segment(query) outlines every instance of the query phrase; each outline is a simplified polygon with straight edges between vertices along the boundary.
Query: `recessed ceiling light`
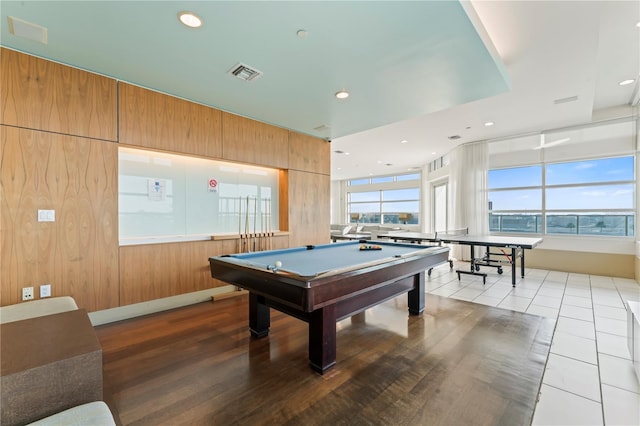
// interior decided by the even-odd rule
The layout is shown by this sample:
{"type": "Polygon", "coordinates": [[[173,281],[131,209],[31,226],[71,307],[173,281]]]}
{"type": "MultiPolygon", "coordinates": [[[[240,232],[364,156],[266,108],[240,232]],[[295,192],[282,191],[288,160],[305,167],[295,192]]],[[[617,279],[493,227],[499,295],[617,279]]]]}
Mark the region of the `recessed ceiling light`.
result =
{"type": "Polygon", "coordinates": [[[489,121],[487,122],[486,123],[485,121],[484,126],[489,127],[494,125],[496,123],[489,121]]]}
{"type": "Polygon", "coordinates": [[[202,19],[192,12],[184,11],[178,14],[178,17],[181,23],[191,28],[198,28],[202,26],[202,19]]]}
{"type": "Polygon", "coordinates": [[[297,31],[296,34],[299,38],[303,38],[307,37],[308,33],[306,30],[302,29],[301,29],[297,31]]]}
{"type": "Polygon", "coordinates": [[[433,152],[430,154],[435,155],[436,155],[436,152],[433,152]]]}
{"type": "Polygon", "coordinates": [[[339,99],[345,99],[349,97],[349,92],[345,91],[340,91],[335,93],[335,97],[339,99]]]}
{"type": "Polygon", "coordinates": [[[624,80],[618,83],[621,86],[623,86],[631,84],[635,82],[635,80],[633,79],[626,79],[628,80],[624,80]]]}
{"type": "Polygon", "coordinates": [[[400,142],[401,144],[405,144],[408,143],[408,140],[401,140],[400,142]]]}
{"type": "Polygon", "coordinates": [[[640,28],[640,21],[636,23],[636,27],[639,28],[640,28]]]}

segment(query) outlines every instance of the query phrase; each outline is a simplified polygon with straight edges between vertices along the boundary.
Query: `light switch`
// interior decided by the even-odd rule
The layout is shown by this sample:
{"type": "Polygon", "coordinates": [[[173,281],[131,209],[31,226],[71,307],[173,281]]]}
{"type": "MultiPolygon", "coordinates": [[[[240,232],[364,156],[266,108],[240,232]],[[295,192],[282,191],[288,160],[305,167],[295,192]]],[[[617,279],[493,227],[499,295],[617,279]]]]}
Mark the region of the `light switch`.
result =
{"type": "Polygon", "coordinates": [[[38,213],[38,221],[41,222],[55,222],[55,210],[40,210],[39,208],[38,213]]]}

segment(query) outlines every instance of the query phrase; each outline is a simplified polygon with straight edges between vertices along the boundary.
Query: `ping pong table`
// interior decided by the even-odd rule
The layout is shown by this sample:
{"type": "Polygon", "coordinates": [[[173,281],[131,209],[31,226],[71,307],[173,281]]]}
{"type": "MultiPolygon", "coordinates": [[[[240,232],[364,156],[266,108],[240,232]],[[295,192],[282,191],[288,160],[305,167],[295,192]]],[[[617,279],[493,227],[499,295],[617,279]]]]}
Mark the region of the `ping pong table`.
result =
{"type": "Polygon", "coordinates": [[[332,242],[336,242],[339,240],[371,240],[372,238],[371,233],[356,233],[354,234],[348,233],[346,234],[332,234],[331,237],[332,242]]]}
{"type": "MultiPolygon", "coordinates": [[[[503,274],[503,264],[511,264],[512,286],[516,286],[517,263],[518,257],[520,261],[521,277],[525,276],[525,249],[533,249],[542,242],[542,238],[481,235],[470,235],[464,230],[442,233],[388,232],[384,237],[397,241],[420,243],[424,242],[466,245],[470,247],[470,270],[456,269],[459,280],[461,274],[466,274],[482,276],[484,284],[488,274],[480,271],[481,266],[496,267],[498,273],[503,274]],[[475,257],[475,250],[476,246],[485,248],[486,252],[483,257],[475,257]],[[493,249],[500,249],[500,252],[490,251],[493,249]],[[510,250],[510,255],[506,250],[510,250]]],[[[450,267],[454,264],[450,260],[450,267]]]]}

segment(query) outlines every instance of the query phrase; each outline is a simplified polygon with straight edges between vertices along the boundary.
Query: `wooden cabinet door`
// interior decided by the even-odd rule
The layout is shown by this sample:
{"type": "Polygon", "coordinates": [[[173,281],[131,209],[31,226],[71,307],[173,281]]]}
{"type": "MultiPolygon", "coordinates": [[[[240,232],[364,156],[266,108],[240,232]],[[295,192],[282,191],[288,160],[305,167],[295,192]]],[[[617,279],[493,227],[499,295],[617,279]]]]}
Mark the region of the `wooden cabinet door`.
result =
{"type": "Polygon", "coordinates": [[[221,158],[222,154],[221,135],[221,111],[213,108],[121,82],[118,86],[119,96],[119,142],[127,144],[181,153],[197,155],[213,158],[221,158]]]}
{"type": "Polygon", "coordinates": [[[0,48],[0,122],[7,125],[104,140],[116,141],[116,80],[4,48],[0,48]]]}
{"type": "Polygon", "coordinates": [[[223,159],[271,167],[286,169],[289,165],[288,130],[228,113],[223,113],[223,159]]]}

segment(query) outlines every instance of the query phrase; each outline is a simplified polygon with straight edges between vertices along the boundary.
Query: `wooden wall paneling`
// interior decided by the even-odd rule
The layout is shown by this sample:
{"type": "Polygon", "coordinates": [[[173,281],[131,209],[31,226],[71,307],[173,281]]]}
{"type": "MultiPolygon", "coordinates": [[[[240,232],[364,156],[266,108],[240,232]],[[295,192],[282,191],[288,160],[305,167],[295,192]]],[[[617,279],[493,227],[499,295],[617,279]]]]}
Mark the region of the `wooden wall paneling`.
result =
{"type": "Polygon", "coordinates": [[[216,109],[132,85],[120,82],[118,86],[119,94],[119,142],[123,143],[175,152],[218,158],[222,158],[222,112],[216,109]]]}
{"type": "Polygon", "coordinates": [[[330,242],[330,177],[326,175],[289,170],[288,174],[289,196],[290,201],[289,208],[289,221],[290,243],[291,247],[312,244],[321,244],[330,242]]]}
{"type": "Polygon", "coordinates": [[[20,288],[27,286],[36,286],[35,297],[39,298],[38,285],[52,283],[52,296],[71,295],[80,307],[94,311],[118,306],[118,284],[117,175],[117,144],[38,131],[2,126],[2,231],[2,252],[3,304],[20,302],[20,288]],[[55,222],[37,222],[37,209],[55,210],[55,222]]]}
{"type": "MultiPolygon", "coordinates": [[[[119,305],[119,285],[118,254],[119,237],[118,226],[118,197],[117,193],[118,177],[117,170],[118,158],[117,145],[109,143],[73,144],[67,142],[67,148],[76,148],[81,153],[76,157],[82,159],[77,170],[82,171],[76,191],[78,199],[77,207],[79,234],[79,250],[83,257],[80,267],[80,282],[86,299],[91,301],[96,310],[111,308],[119,305]]],[[[67,153],[73,155],[72,150],[67,153]]]]}
{"type": "Polygon", "coordinates": [[[287,169],[289,165],[288,130],[229,113],[222,112],[223,159],[258,165],[287,169]]]}
{"type": "Polygon", "coordinates": [[[289,131],[289,168],[302,171],[311,172],[330,175],[330,143],[322,139],[291,131],[289,131]]]}
{"type": "Polygon", "coordinates": [[[116,126],[116,80],[4,48],[0,49],[0,123],[9,125],[105,140],[115,141],[117,137],[116,126]]]}
{"type": "MultiPolygon", "coordinates": [[[[229,285],[211,277],[208,258],[212,256],[237,253],[238,246],[237,239],[226,239],[211,241],[197,241],[173,243],[121,246],[119,250],[120,276],[120,302],[121,306],[208,289],[229,285]]],[[[288,248],[288,235],[274,237],[272,241],[274,249],[288,248]]]]}
{"type": "Polygon", "coordinates": [[[279,225],[278,229],[282,231],[289,231],[289,178],[287,170],[279,170],[279,207],[278,215],[279,225]]]}
{"type": "Polygon", "coordinates": [[[35,213],[37,208],[36,184],[33,175],[33,164],[37,143],[32,133],[25,134],[21,142],[17,143],[19,131],[15,128],[0,126],[0,199],[2,203],[0,207],[1,226],[0,279],[0,305],[6,305],[18,302],[21,288],[37,281],[38,246],[37,233],[37,217],[35,213]]]}
{"type": "Polygon", "coordinates": [[[211,278],[208,259],[212,256],[237,252],[237,240],[220,240],[218,241],[203,241],[125,246],[120,247],[120,285],[121,305],[126,305],[227,285],[211,278]]]}

